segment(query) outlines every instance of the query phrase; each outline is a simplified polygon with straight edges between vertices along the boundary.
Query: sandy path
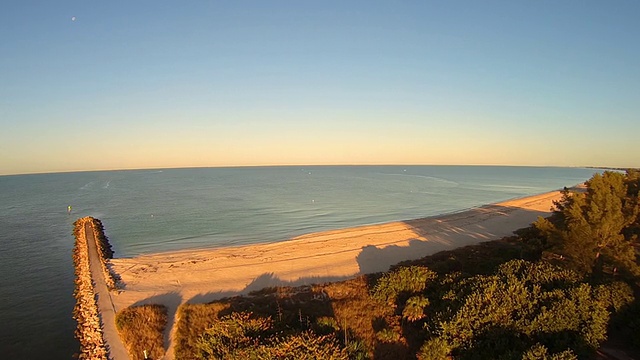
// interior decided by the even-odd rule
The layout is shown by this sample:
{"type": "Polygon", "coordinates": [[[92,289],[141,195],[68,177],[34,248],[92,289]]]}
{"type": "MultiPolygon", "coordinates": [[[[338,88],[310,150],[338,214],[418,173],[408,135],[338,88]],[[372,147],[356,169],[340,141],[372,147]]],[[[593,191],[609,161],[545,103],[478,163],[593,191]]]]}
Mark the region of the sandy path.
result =
{"type": "Polygon", "coordinates": [[[91,275],[94,285],[94,291],[96,295],[96,300],[101,319],[103,330],[103,337],[107,346],[108,354],[109,359],[119,360],[130,359],[117,331],[115,319],[116,311],[104,278],[100,262],[100,258],[97,251],[95,238],[90,223],[86,221],[84,229],[87,242],[91,275]]]}
{"type": "MultiPolygon", "coordinates": [[[[268,244],[144,255],[135,258],[113,259],[111,263],[124,282],[125,290],[112,297],[118,310],[131,305],[149,303],[162,303],[168,306],[171,326],[176,309],[183,302],[204,302],[227,296],[243,294],[269,286],[286,285],[298,285],[346,279],[356,275],[388,270],[389,266],[403,260],[416,259],[441,251],[504,237],[512,234],[514,230],[527,226],[539,216],[549,215],[553,200],[561,198],[561,193],[557,191],[486,206],[458,213],[428,218],[308,234],[282,242],[268,244]]],[[[167,334],[166,341],[172,350],[171,339],[167,334]]]]}

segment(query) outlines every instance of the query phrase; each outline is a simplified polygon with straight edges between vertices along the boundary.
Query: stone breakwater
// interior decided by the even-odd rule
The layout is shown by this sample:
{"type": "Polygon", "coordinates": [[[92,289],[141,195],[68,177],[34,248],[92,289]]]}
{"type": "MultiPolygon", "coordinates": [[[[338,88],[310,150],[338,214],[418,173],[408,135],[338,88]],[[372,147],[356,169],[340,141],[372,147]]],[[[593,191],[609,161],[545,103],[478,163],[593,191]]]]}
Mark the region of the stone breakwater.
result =
{"type": "Polygon", "coordinates": [[[90,225],[93,231],[100,262],[101,267],[105,281],[109,290],[114,290],[119,287],[120,279],[118,275],[110,268],[109,259],[113,259],[113,250],[104,232],[104,228],[102,222],[98,219],[87,217],[86,220],[90,225]]]}
{"type": "Polygon", "coordinates": [[[110,268],[109,259],[113,258],[113,252],[108,240],[104,233],[104,229],[100,220],[90,217],[85,217],[77,220],[74,224],[75,245],[73,251],[73,258],[75,269],[75,288],[74,295],[76,299],[73,316],[77,323],[76,336],[80,343],[79,359],[107,359],[108,352],[103,335],[103,328],[96,299],[96,295],[90,267],[89,250],[86,229],[91,229],[96,245],[101,271],[108,290],[113,290],[117,288],[119,283],[119,276],[110,268]]]}
{"type": "Polygon", "coordinates": [[[74,224],[75,245],[73,251],[73,259],[75,270],[75,286],[74,295],[76,302],[73,313],[73,317],[77,322],[77,328],[75,334],[80,344],[79,359],[107,359],[107,350],[105,346],[96,299],[90,268],[87,240],[85,233],[85,224],[93,219],[86,217],[77,220],[74,224]]]}

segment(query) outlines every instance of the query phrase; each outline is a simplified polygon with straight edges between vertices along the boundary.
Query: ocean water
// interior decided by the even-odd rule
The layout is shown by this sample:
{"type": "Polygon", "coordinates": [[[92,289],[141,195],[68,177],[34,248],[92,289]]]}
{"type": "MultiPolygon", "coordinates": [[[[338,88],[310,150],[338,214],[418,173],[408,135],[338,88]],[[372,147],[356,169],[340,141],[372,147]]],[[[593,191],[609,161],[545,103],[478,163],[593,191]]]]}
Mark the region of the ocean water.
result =
{"type": "Polygon", "coordinates": [[[81,216],[93,216],[102,220],[117,257],[128,257],[146,253],[192,248],[215,247],[278,241],[310,232],[423,217],[459,211],[486,204],[558,189],[585,181],[598,170],[581,168],[458,166],[298,166],[292,167],[219,168],[114,171],[5,176],[0,176],[0,325],[0,357],[8,359],[71,358],[77,347],[73,335],[75,324],[71,317],[73,307],[72,222],[81,216]],[[72,214],[67,213],[67,205],[72,205],[72,214]]]}

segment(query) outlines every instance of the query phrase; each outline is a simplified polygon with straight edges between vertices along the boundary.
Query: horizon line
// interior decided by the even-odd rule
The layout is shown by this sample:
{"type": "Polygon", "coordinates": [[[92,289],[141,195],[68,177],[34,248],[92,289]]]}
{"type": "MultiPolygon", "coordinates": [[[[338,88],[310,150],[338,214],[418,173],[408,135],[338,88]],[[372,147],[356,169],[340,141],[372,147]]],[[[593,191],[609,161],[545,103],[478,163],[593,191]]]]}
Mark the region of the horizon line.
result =
{"type": "Polygon", "coordinates": [[[100,169],[76,170],[69,170],[15,173],[0,174],[0,177],[5,176],[36,175],[78,173],[122,171],[130,171],[173,170],[187,169],[244,168],[279,167],[355,167],[378,166],[436,166],[449,167],[456,166],[479,167],[520,167],[543,168],[577,168],[592,169],[615,170],[640,169],[633,167],[619,167],[603,166],[581,165],[570,166],[556,165],[525,165],[503,164],[408,164],[391,164],[387,163],[371,164],[353,163],[355,164],[278,164],[242,165],[223,165],[201,166],[152,167],[144,168],[122,168],[100,169]]]}

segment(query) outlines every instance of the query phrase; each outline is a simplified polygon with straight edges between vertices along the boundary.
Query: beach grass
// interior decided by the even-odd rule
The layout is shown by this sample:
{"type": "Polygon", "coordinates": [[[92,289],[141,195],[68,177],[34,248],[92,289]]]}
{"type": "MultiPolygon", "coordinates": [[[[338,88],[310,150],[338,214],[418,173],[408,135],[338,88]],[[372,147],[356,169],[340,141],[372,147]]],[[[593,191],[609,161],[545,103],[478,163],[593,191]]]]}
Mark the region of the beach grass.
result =
{"type": "Polygon", "coordinates": [[[175,334],[174,338],[176,343],[175,348],[175,358],[190,358],[183,355],[191,354],[191,358],[195,358],[196,346],[198,338],[207,328],[211,326],[213,319],[217,318],[219,313],[229,308],[228,304],[213,303],[211,304],[184,304],[179,308],[177,316],[180,320],[177,322],[175,334]]]}
{"type": "MultiPolygon", "coordinates": [[[[218,300],[208,304],[185,304],[180,307],[178,316],[179,320],[175,336],[176,341],[175,358],[199,358],[198,343],[200,336],[206,330],[215,326],[227,316],[236,313],[251,313],[253,317],[268,319],[274,324],[271,332],[280,336],[291,335],[300,335],[309,330],[321,335],[330,334],[338,339],[342,345],[364,338],[373,339],[375,333],[371,331],[371,324],[374,318],[384,316],[386,309],[373,301],[369,295],[366,278],[362,276],[348,281],[308,286],[267,288],[261,291],[252,293],[248,296],[240,296],[218,300]]],[[[364,342],[368,349],[371,343],[364,342]]]]}
{"type": "Polygon", "coordinates": [[[116,319],[117,326],[120,336],[123,341],[132,360],[155,359],[162,358],[165,352],[164,347],[163,335],[167,322],[167,308],[162,305],[157,305],[153,304],[128,307],[118,312],[116,319]]]}

